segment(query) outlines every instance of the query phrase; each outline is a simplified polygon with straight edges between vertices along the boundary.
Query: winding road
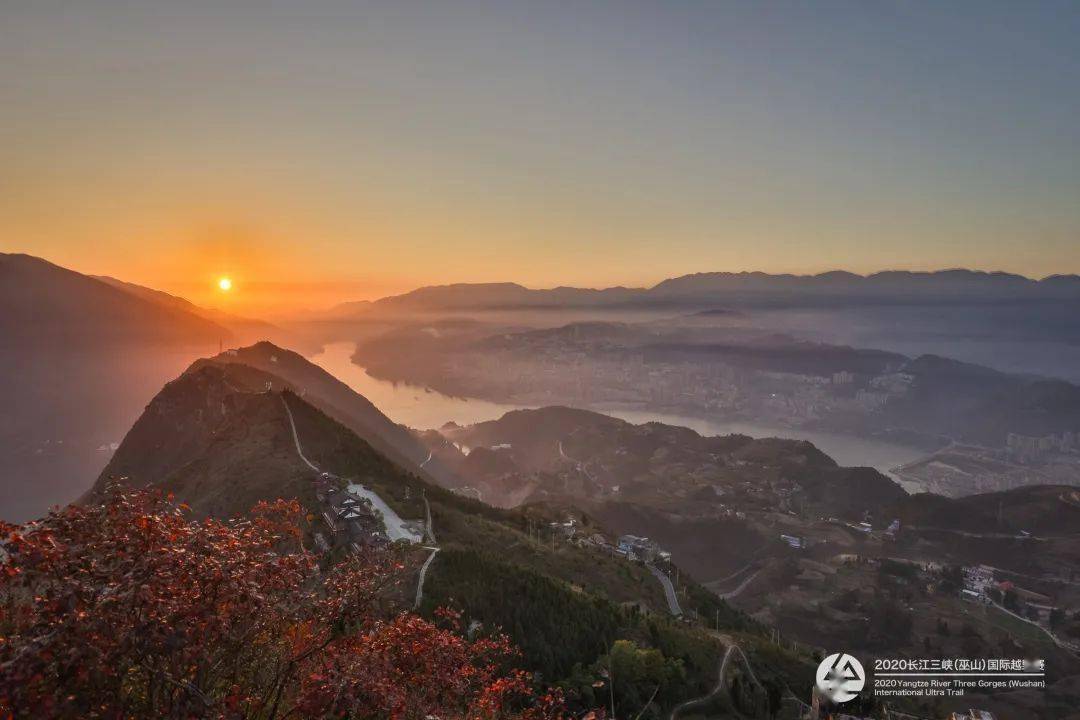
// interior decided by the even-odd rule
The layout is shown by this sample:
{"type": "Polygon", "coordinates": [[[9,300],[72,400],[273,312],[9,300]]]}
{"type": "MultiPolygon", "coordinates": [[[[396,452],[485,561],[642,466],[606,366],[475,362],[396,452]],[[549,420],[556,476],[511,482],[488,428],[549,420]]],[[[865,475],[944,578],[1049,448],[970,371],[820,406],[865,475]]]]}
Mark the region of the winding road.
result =
{"type": "Polygon", "coordinates": [[[302,449],[298,436],[297,429],[292,412],[287,403],[284,394],[280,396],[288,417],[297,453],[300,459],[314,471],[320,474],[321,470],[304,455],[302,449]]]}
{"type": "Polygon", "coordinates": [[[427,535],[429,542],[435,545],[437,541],[434,534],[432,517],[429,502],[425,494],[423,497],[425,508],[425,534],[427,535]]]}
{"type": "Polygon", "coordinates": [[[646,563],[647,567],[663,586],[669,609],[672,615],[676,617],[681,617],[683,613],[679,604],[675,589],[668,575],[663,572],[650,563],[646,563]]]}
{"type": "Polygon", "coordinates": [[[717,593],[719,598],[726,600],[736,597],[747,587],[748,587],[765,568],[760,568],[745,579],[735,588],[729,592],[717,593]]]}
{"type": "Polygon", "coordinates": [[[1068,641],[1063,640],[1056,635],[1050,630],[1030,619],[1022,616],[991,599],[990,602],[993,606],[1005,613],[1015,618],[1036,628],[1049,637],[1052,642],[1059,647],[1073,653],[1074,655],[1080,652],[1080,647],[1068,641]]]}
{"type": "Polygon", "coordinates": [[[669,716],[669,720],[675,720],[682,713],[690,709],[713,702],[719,697],[728,693],[725,681],[725,677],[731,658],[737,653],[741,659],[748,675],[755,685],[764,690],[764,688],[754,673],[751,664],[738,644],[729,643],[719,666],[717,683],[709,693],[703,696],[686,701],[674,707],[669,716]]]}
{"type": "MultiPolygon", "coordinates": [[[[426,578],[427,571],[434,560],[440,548],[436,546],[431,548],[432,552],[421,568],[419,576],[414,606],[414,610],[419,608],[423,598],[423,589],[426,578]]],[[[429,501],[424,494],[423,499],[425,507],[425,533],[433,546],[437,542],[434,533],[429,501]]]]}
{"type": "Polygon", "coordinates": [[[735,578],[746,571],[752,568],[755,564],[756,560],[752,560],[745,565],[729,575],[719,579],[711,581],[705,585],[719,585],[735,578]]]}
{"type": "Polygon", "coordinates": [[[417,587],[414,604],[414,610],[419,609],[423,599],[423,588],[427,572],[440,548],[429,548],[433,551],[421,567],[417,587]]]}
{"type": "MultiPolygon", "coordinates": [[[[297,453],[300,459],[316,473],[321,473],[320,469],[304,455],[293,415],[283,394],[281,399],[289,421],[297,453]]],[[[419,607],[423,598],[423,588],[428,569],[439,551],[439,547],[433,547],[430,555],[421,567],[415,596],[414,609],[419,607]]],[[[425,530],[430,541],[434,544],[435,538],[432,525],[430,506],[425,495],[424,500],[426,517],[425,530]]]]}
{"type": "Polygon", "coordinates": [[[1023,536],[1015,532],[1010,533],[994,532],[977,533],[951,528],[917,525],[907,525],[906,529],[927,532],[935,532],[946,533],[969,538],[1028,540],[1043,542],[1054,539],[1074,537],[1076,533],[1065,534],[1054,536],[1039,536],[1033,535],[1023,536]]]}
{"type": "Polygon", "coordinates": [[[596,482],[596,478],[592,474],[584,463],[565,454],[561,440],[557,441],[558,454],[564,459],[575,464],[578,471],[584,474],[591,482],[596,482]]]}

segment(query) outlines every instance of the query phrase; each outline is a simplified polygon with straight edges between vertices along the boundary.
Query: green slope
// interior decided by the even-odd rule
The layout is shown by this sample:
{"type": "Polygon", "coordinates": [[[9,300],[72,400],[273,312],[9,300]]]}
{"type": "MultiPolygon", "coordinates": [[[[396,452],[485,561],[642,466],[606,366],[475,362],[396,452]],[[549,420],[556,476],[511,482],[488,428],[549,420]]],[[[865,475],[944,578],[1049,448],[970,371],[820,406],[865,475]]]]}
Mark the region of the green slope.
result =
{"type": "MultiPolygon", "coordinates": [[[[723,640],[693,623],[702,616],[726,631],[757,638],[757,625],[696,585],[683,588],[687,622],[670,618],[660,583],[642,566],[550,536],[547,523],[562,518],[564,511],[541,506],[505,511],[454,494],[402,469],[356,434],[291,391],[265,392],[266,381],[283,388],[283,382],[261,370],[234,363],[226,365],[198,364],[162,390],[130,432],[97,485],[97,490],[121,475],[128,484],[166,488],[201,515],[242,516],[256,501],[295,496],[318,516],[312,481],[316,474],[297,456],[286,404],[294,420],[304,455],[321,469],[340,478],[340,483],[363,482],[404,518],[423,518],[428,500],[440,549],[427,577],[422,612],[430,615],[437,606],[455,607],[486,630],[503,629],[524,652],[524,664],[550,682],[559,681],[588,701],[598,662],[615,640],[631,640],[640,647],[660,649],[667,663],[679,668],[677,687],[668,688],[660,699],[666,703],[703,694],[715,684],[717,664],[724,651],[723,640]]],[[[418,563],[427,553],[408,553],[409,563],[418,563]]]]}

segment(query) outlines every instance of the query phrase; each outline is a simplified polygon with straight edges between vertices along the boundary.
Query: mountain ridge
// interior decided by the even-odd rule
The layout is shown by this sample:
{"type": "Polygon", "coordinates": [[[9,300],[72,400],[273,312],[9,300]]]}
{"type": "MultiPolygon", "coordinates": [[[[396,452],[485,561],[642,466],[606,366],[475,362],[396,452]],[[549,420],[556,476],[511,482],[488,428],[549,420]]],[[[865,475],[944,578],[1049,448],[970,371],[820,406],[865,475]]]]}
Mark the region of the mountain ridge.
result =
{"type": "Polygon", "coordinates": [[[284,336],[285,330],[271,323],[262,320],[236,315],[219,309],[200,306],[180,296],[106,275],[95,275],[90,277],[138,297],[142,298],[163,306],[178,309],[205,319],[225,328],[240,341],[250,338],[265,339],[284,336]]]}
{"type": "Polygon", "coordinates": [[[929,292],[938,299],[1001,301],[1003,297],[1032,300],[1080,297],[1080,274],[1053,274],[1039,279],[1008,272],[951,268],[932,271],[886,270],[863,274],[842,270],[831,270],[813,274],[772,273],[757,271],[691,273],[665,279],[651,286],[590,288],[561,285],[548,288],[531,288],[513,281],[467,283],[423,286],[407,292],[370,301],[341,303],[323,314],[330,318],[387,310],[576,307],[605,307],[661,305],[693,305],[734,293],[787,295],[794,292],[826,297],[833,294],[876,298],[880,301],[927,300],[922,294],[929,292]]]}
{"type": "Polygon", "coordinates": [[[0,463],[5,469],[0,491],[7,498],[2,509],[6,521],[34,517],[54,503],[66,503],[81,493],[104,464],[110,444],[123,436],[151,396],[194,359],[232,340],[232,333],[221,325],[177,307],[167,307],[36,257],[23,254],[0,254],[0,393],[14,412],[0,414],[0,463]]]}
{"type": "MultiPolygon", "coordinates": [[[[464,620],[502,628],[524,652],[526,665],[551,681],[577,682],[577,666],[598,661],[616,639],[637,642],[681,661],[683,669],[667,703],[703,694],[715,681],[715,672],[723,647],[711,633],[670,620],[662,586],[644,566],[548,534],[547,528],[562,518],[561,512],[540,507],[511,511],[496,509],[433,485],[396,465],[346,427],[288,389],[265,386],[267,374],[241,363],[198,363],[161,390],[132,429],[87,500],[92,501],[115,482],[172,492],[198,516],[238,517],[257,501],[296,497],[307,510],[306,538],[318,531],[327,537],[319,486],[361,482],[403,518],[423,518],[428,502],[440,550],[428,575],[419,612],[428,617],[445,605],[462,611],[464,620]],[[506,591],[513,594],[514,602],[506,602],[506,591]],[[321,475],[304,458],[326,473],[321,475]]],[[[758,626],[685,578],[684,611],[736,632],[750,632],[758,626]]],[[[430,557],[422,547],[394,546],[403,568],[415,568],[430,557]]],[[[579,515],[583,532],[600,532],[596,524],[579,515]]],[[[323,558],[327,563],[349,548],[335,545],[323,558]]],[[[763,633],[746,641],[764,647],[763,633]]]]}
{"type": "Polygon", "coordinates": [[[366,398],[332,375],[294,351],[280,347],[269,341],[261,341],[248,347],[232,349],[211,358],[202,359],[196,363],[241,364],[255,368],[292,385],[293,389],[318,408],[349,428],[395,462],[420,476],[445,487],[454,487],[461,484],[456,476],[436,458],[429,457],[426,448],[410,431],[391,420],[366,398]]]}

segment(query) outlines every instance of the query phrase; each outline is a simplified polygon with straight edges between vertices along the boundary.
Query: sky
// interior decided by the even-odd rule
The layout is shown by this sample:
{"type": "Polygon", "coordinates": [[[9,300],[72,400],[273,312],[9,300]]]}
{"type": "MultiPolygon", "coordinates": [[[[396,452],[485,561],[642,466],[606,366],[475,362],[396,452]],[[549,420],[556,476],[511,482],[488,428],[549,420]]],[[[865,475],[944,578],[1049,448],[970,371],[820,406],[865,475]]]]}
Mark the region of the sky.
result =
{"type": "Polygon", "coordinates": [[[325,306],[341,300],[374,298],[430,283],[513,280],[533,287],[643,285],[690,272],[757,270],[800,273],[968,267],[1036,276],[1080,271],[1080,5],[1074,2],[773,2],[671,1],[327,2],[0,0],[0,250],[28,252],[83,272],[111,275],[184,295],[195,302],[251,310],[325,306]],[[228,297],[214,289],[222,274],[235,280],[228,297]]]}

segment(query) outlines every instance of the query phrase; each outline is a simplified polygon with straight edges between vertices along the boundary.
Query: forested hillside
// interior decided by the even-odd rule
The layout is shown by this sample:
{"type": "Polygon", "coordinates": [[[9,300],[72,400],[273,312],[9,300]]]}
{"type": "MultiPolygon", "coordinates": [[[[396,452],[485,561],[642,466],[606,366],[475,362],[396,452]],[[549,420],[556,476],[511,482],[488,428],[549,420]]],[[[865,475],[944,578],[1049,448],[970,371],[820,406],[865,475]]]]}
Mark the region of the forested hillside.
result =
{"type": "MultiPolygon", "coordinates": [[[[439,550],[426,577],[420,614],[435,621],[442,606],[459,611],[467,627],[504,630],[523,653],[522,666],[572,691],[572,704],[585,709],[598,665],[617,641],[627,641],[642,652],[655,652],[658,667],[670,669],[653,710],[704,692],[716,683],[718,661],[728,641],[706,630],[742,633],[748,648],[762,641],[766,631],[684,576],[681,585],[682,621],[671,616],[662,585],[644,565],[565,537],[557,528],[572,513],[584,534],[610,533],[596,521],[569,508],[541,504],[513,510],[498,509],[454,493],[400,468],[352,431],[289,390],[273,391],[291,385],[260,369],[234,363],[198,363],[163,390],[132,429],[96,488],[93,499],[105,497],[112,482],[169,491],[199,514],[223,519],[240,515],[255,502],[295,496],[306,509],[300,531],[309,548],[316,532],[327,534],[314,488],[319,483],[362,483],[402,518],[420,520],[429,510],[439,550]]],[[[417,581],[417,570],[429,554],[406,546],[401,549],[407,586],[417,581]]],[[[410,601],[413,589],[403,586],[394,596],[399,604],[410,601]]],[[[326,560],[345,557],[336,549],[326,560]]]]}

